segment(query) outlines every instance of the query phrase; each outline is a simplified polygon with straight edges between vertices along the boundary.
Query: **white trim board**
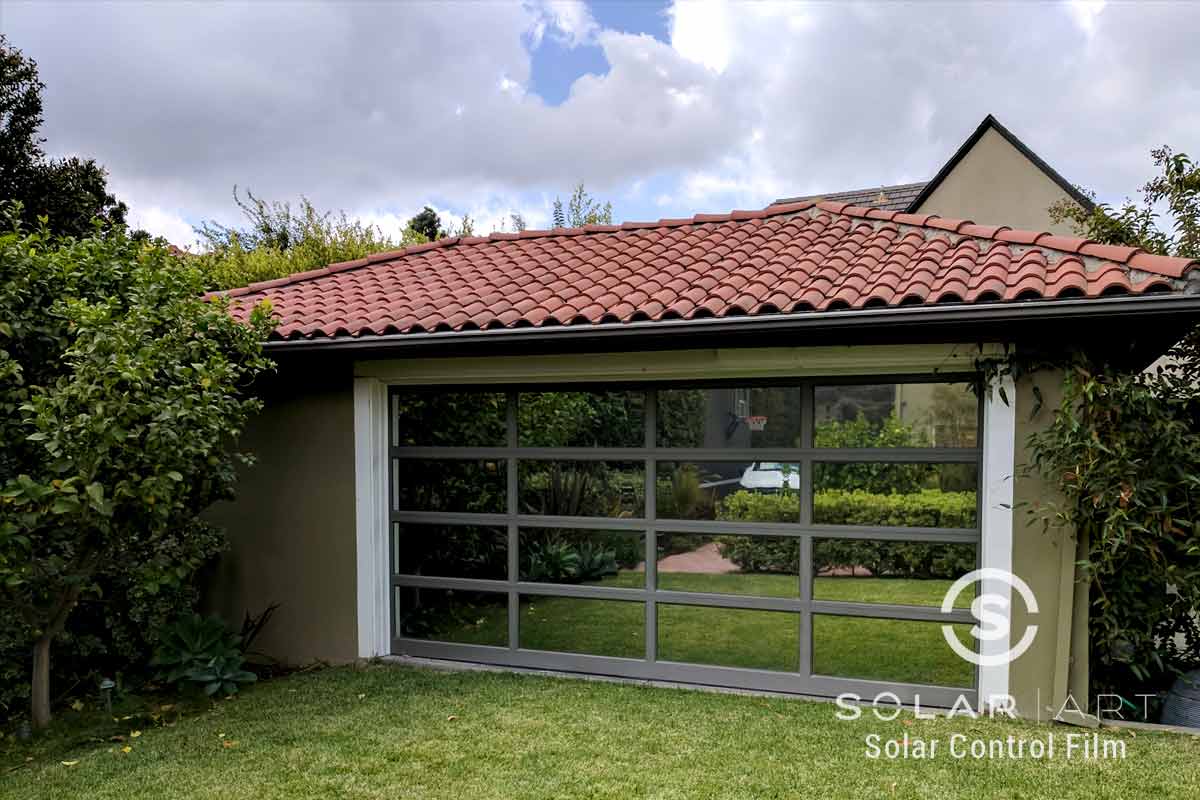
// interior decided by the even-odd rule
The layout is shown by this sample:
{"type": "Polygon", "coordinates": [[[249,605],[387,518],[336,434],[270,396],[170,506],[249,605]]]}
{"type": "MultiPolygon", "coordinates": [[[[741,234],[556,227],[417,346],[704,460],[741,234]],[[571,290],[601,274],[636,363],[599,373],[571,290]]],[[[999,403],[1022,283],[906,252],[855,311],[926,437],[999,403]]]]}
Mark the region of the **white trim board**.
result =
{"type": "MultiPolygon", "coordinates": [[[[1016,394],[1012,376],[1004,376],[985,391],[982,439],[983,455],[981,540],[980,567],[1012,572],[1016,422],[1015,409],[1016,394]]],[[[998,665],[978,667],[978,691],[981,704],[1010,695],[1009,665],[1006,661],[998,665]]],[[[995,594],[1008,599],[1010,624],[1012,596],[1011,588],[1006,582],[984,577],[979,594],[995,594]]],[[[1001,638],[979,641],[980,654],[984,656],[1006,652],[1011,645],[1011,630],[1001,638]]]]}
{"type": "Polygon", "coordinates": [[[479,357],[420,358],[356,361],[355,376],[375,378],[394,385],[575,383],[582,382],[673,380],[709,380],[727,378],[840,376],[973,372],[977,358],[1003,353],[1000,345],[961,343],[942,344],[757,348],[479,357]]]}
{"type": "Polygon", "coordinates": [[[391,649],[390,628],[387,469],[388,423],[387,411],[388,397],[386,384],[372,378],[354,378],[355,494],[356,536],[358,658],[370,658],[389,654],[391,649]]]}

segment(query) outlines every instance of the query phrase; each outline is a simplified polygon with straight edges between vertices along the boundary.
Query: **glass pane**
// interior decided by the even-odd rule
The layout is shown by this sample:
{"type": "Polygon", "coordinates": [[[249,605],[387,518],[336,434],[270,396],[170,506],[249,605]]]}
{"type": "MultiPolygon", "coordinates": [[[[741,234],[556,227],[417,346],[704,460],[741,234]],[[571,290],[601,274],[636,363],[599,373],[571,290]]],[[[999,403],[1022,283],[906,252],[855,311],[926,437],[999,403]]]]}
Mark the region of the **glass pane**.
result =
{"type": "Polygon", "coordinates": [[[508,646],[507,618],[507,595],[500,593],[477,592],[443,589],[400,587],[398,594],[400,632],[402,637],[446,642],[500,646],[508,646]]]}
{"type": "Polygon", "coordinates": [[[798,671],[799,617],[796,613],[663,604],[658,607],[658,656],[659,660],[781,671],[798,671]]]}
{"type": "Polygon", "coordinates": [[[559,462],[522,460],[519,466],[520,509],[522,513],[543,515],[613,517],[621,518],[640,517],[644,514],[645,471],[643,462],[559,462]]]}
{"type": "Polygon", "coordinates": [[[400,446],[503,446],[506,440],[506,394],[498,392],[449,392],[433,389],[399,391],[393,394],[393,410],[394,440],[400,446]]]}
{"type": "Polygon", "coordinates": [[[781,597],[799,597],[799,539],[788,537],[659,533],[656,539],[660,557],[657,563],[658,588],[664,590],[781,597]]]}
{"type": "Polygon", "coordinates": [[[395,542],[396,572],[401,574],[464,578],[507,580],[507,533],[503,528],[468,526],[447,526],[404,523],[396,526],[397,538],[395,542]]]}
{"type": "Polygon", "coordinates": [[[525,447],[642,447],[645,441],[644,392],[614,392],[550,392],[522,393],[519,398],[518,411],[519,445],[525,447]]]}
{"type": "Polygon", "coordinates": [[[816,422],[814,434],[816,447],[977,447],[979,400],[969,384],[909,383],[884,383],[859,385],[817,386],[814,393],[816,422]]]}
{"type": "Polygon", "coordinates": [[[524,528],[519,531],[520,580],[536,582],[599,585],[644,588],[644,534],[640,532],[543,528],[524,528]]]}
{"type": "Polygon", "coordinates": [[[799,519],[800,465],[769,462],[658,462],[657,467],[657,516],[661,519],[719,520],[768,522],[791,522],[799,519]]]}
{"type": "Polygon", "coordinates": [[[978,484],[978,469],[976,464],[852,463],[823,463],[814,465],[814,496],[813,519],[816,524],[829,524],[953,528],[975,528],[977,523],[976,488],[978,484]]]}
{"type": "Polygon", "coordinates": [[[504,513],[506,492],[505,462],[498,460],[471,461],[463,460],[429,460],[393,459],[393,480],[394,508],[401,510],[491,513],[504,513]]]}
{"type": "Polygon", "coordinates": [[[645,603],[635,602],[558,597],[522,596],[519,628],[520,648],[631,658],[645,658],[645,603]]]}
{"type": "Polygon", "coordinates": [[[658,421],[657,442],[659,447],[726,448],[800,447],[801,417],[801,390],[797,387],[730,387],[705,389],[665,389],[658,392],[657,417],[658,421]]]}
{"type": "MultiPolygon", "coordinates": [[[[824,615],[813,615],[813,673],[828,676],[969,688],[974,685],[974,666],[957,655],[944,640],[940,623],[824,615]]],[[[964,645],[972,642],[969,624],[957,624],[952,627],[964,645]]]]}
{"type": "MultiPolygon", "coordinates": [[[[976,546],[970,544],[844,539],[814,539],[812,556],[814,573],[813,598],[819,600],[928,606],[939,606],[953,581],[976,568],[976,546]]],[[[955,600],[956,607],[969,608],[975,593],[965,591],[955,600]]]]}

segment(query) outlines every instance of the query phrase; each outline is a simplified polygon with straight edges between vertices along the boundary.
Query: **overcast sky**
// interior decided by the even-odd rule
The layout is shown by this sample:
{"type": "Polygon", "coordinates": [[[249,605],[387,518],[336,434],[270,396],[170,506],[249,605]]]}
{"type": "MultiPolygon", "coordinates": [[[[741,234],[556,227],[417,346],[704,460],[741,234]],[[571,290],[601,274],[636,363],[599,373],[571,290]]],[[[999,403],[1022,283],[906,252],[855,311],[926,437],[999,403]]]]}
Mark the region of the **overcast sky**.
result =
{"type": "Polygon", "coordinates": [[[52,154],[93,156],[110,170],[112,187],[131,208],[132,221],[183,245],[194,242],[189,225],[204,219],[236,221],[230,190],[235,183],[271,200],[309,196],[320,208],[341,209],[394,230],[425,203],[453,214],[470,213],[486,233],[510,211],[521,211],[535,228],[547,225],[551,200],[580,180],[612,204],[620,221],[766,206],[776,197],[928,179],[989,111],[1063,175],[1111,202],[1133,193],[1151,174],[1149,150],[1163,143],[1200,155],[1200,3],[814,4],[527,2],[510,3],[130,2],[119,3],[0,0],[0,30],[37,61],[45,84],[46,148],[52,154]]]}

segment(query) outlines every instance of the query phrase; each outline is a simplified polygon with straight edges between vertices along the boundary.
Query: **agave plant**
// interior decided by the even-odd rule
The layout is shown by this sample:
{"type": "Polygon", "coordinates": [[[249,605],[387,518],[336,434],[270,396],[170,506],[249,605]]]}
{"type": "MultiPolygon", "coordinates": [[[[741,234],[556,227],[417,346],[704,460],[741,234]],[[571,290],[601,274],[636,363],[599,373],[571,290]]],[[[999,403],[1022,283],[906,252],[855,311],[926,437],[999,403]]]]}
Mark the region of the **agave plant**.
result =
{"type": "Polygon", "coordinates": [[[253,673],[243,669],[242,638],[229,630],[223,621],[214,616],[205,618],[197,614],[182,617],[166,627],[160,635],[160,643],[151,661],[152,665],[160,668],[160,678],[169,684],[182,683],[199,684],[209,696],[223,690],[225,694],[235,694],[240,684],[250,683],[258,679],[253,673]]]}

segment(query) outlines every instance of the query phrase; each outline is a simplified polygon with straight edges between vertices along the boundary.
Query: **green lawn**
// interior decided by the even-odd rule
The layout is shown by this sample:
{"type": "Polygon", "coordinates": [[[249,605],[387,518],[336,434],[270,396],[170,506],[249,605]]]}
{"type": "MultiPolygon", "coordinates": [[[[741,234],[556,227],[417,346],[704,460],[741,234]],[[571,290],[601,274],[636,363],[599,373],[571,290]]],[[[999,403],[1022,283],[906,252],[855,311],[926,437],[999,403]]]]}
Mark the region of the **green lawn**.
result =
{"type": "MultiPolygon", "coordinates": [[[[820,615],[813,619],[814,671],[820,674],[926,684],[970,687],[974,669],[948,649],[938,623],[881,620],[820,615]]],[[[784,671],[798,670],[799,620],[793,613],[658,604],[658,657],[662,660],[784,671]]],[[[645,658],[644,610],[641,603],[554,597],[527,597],[521,604],[519,638],[523,648],[634,658],[645,658]]],[[[815,579],[814,596],[819,599],[937,606],[951,581],[825,577],[815,579]]],[[[676,572],[659,574],[659,588],[683,591],[786,597],[798,596],[797,577],[774,574],[709,574],[676,572]]],[[[504,604],[487,603],[467,606],[436,621],[428,638],[474,644],[504,644],[507,640],[507,613],[504,604]]],[[[607,586],[642,587],[645,574],[625,571],[600,583],[607,586]]],[[[970,642],[965,626],[957,626],[961,640],[970,642]]],[[[959,605],[969,605],[970,597],[959,597],[959,605]]]]}
{"type": "Polygon", "coordinates": [[[389,665],[301,674],[253,687],[246,695],[184,718],[167,728],[133,720],[104,733],[127,733],[138,724],[142,735],[128,740],[129,754],[111,742],[73,742],[69,732],[59,732],[31,747],[5,744],[0,796],[33,800],[124,800],[190,798],[201,800],[343,798],[483,800],[533,798],[679,798],[877,798],[1079,799],[1195,798],[1200,781],[1200,739],[1175,735],[1103,732],[1126,743],[1125,760],[958,760],[943,754],[931,761],[872,760],[865,756],[865,736],[878,733],[885,740],[907,736],[948,741],[953,732],[984,738],[1064,736],[1075,729],[959,719],[840,722],[833,704],[494,673],[443,673],[389,665]]]}

